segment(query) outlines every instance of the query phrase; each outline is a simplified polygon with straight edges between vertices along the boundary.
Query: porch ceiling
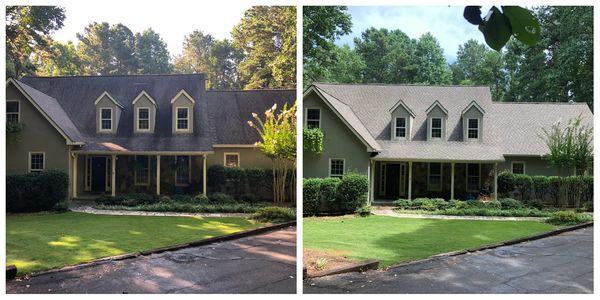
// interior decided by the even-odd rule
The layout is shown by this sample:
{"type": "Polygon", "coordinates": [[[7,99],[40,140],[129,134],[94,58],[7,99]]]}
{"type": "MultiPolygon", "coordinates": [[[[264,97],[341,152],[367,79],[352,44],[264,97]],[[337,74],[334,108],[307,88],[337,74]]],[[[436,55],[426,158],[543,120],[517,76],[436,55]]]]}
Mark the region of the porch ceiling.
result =
{"type": "Polygon", "coordinates": [[[388,160],[405,161],[428,161],[451,162],[498,162],[505,161],[501,148],[489,144],[481,143],[453,142],[440,142],[414,141],[398,142],[400,141],[379,141],[384,148],[379,154],[372,158],[374,160],[384,161],[388,160]]]}

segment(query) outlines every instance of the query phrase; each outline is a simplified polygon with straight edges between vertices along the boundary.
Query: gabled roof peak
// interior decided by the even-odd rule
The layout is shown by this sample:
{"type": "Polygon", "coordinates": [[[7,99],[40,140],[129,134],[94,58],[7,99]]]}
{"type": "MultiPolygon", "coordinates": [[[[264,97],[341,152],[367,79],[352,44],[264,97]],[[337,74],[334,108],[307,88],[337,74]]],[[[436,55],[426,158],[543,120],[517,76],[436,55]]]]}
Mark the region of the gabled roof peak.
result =
{"type": "Polygon", "coordinates": [[[397,109],[400,105],[401,106],[414,118],[416,116],[412,110],[406,105],[402,99],[400,99],[389,111],[390,113],[397,109]]]}
{"type": "Polygon", "coordinates": [[[471,101],[467,107],[461,112],[461,116],[465,114],[470,108],[474,106],[477,109],[483,114],[485,114],[485,110],[474,100],[472,101],[471,101]]]}
{"type": "Polygon", "coordinates": [[[155,107],[157,106],[155,100],[144,90],[143,89],[133,101],[132,104],[135,104],[142,96],[146,96],[155,107]]]}
{"type": "Polygon", "coordinates": [[[95,100],[94,105],[97,105],[100,100],[105,96],[109,98],[114,104],[118,106],[122,109],[124,109],[124,107],[120,102],[115,99],[106,91],[105,91],[95,100]]]}
{"type": "Polygon", "coordinates": [[[183,89],[172,98],[171,103],[172,105],[176,100],[176,99],[183,95],[193,104],[195,104],[195,100],[183,89]]]}
{"type": "Polygon", "coordinates": [[[427,115],[428,114],[436,107],[439,107],[447,116],[448,114],[448,110],[437,100],[435,100],[432,104],[426,111],[427,115]]]}

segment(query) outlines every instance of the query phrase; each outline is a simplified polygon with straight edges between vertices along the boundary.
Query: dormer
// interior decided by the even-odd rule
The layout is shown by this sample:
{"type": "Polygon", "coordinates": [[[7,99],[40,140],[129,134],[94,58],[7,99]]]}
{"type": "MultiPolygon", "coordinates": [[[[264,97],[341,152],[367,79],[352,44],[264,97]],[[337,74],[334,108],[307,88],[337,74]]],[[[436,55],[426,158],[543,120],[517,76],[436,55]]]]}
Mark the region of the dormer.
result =
{"type": "Polygon", "coordinates": [[[391,130],[391,140],[410,140],[412,135],[412,127],[415,116],[414,112],[400,99],[389,111],[391,115],[390,132],[391,130]]]}
{"type": "Polygon", "coordinates": [[[427,141],[446,141],[446,123],[448,116],[448,112],[446,108],[437,100],[426,110],[427,118],[427,141]]]}
{"type": "Polygon", "coordinates": [[[118,127],[121,113],[124,107],[121,103],[112,97],[109,93],[105,91],[98,97],[94,103],[96,107],[96,132],[102,134],[113,134],[117,132],[118,127]]]}
{"type": "Polygon", "coordinates": [[[476,101],[472,101],[461,113],[462,120],[463,136],[463,140],[467,142],[482,142],[483,122],[485,111],[476,101]]]}
{"type": "Polygon", "coordinates": [[[142,90],[138,96],[134,99],[132,103],[134,116],[132,121],[134,122],[133,127],[134,133],[154,133],[155,124],[157,109],[156,102],[146,91],[142,90]]]}
{"type": "Polygon", "coordinates": [[[194,109],[195,101],[185,90],[181,90],[171,101],[172,111],[172,133],[193,133],[194,115],[194,109]]]}

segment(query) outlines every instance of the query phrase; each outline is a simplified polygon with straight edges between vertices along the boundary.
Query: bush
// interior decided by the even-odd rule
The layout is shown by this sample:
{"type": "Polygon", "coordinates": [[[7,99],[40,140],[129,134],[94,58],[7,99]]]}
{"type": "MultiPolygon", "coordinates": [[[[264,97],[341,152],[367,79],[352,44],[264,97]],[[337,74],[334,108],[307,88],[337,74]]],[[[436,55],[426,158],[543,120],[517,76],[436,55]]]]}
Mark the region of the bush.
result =
{"type": "Polygon", "coordinates": [[[586,222],[590,220],[590,218],[586,216],[576,213],[572,211],[560,211],[552,214],[546,221],[547,222],[554,225],[564,225],[562,226],[570,225],[574,225],[586,222]]]}
{"type": "Polygon", "coordinates": [[[292,221],[296,219],[295,209],[291,208],[272,206],[261,208],[254,213],[252,218],[258,221],[263,222],[282,223],[292,221]]]}
{"type": "Polygon", "coordinates": [[[501,202],[501,207],[503,210],[514,209],[518,209],[523,208],[523,204],[519,201],[515,199],[509,198],[504,198],[499,200],[500,204],[501,202]]]}
{"type": "Polygon", "coordinates": [[[58,203],[54,206],[53,210],[59,212],[65,212],[69,211],[70,203],[71,202],[66,200],[58,203]]]}
{"type": "Polygon", "coordinates": [[[336,196],[341,180],[338,178],[332,177],[327,178],[322,178],[320,188],[321,198],[321,202],[326,204],[326,210],[331,211],[339,211],[340,209],[338,203],[337,205],[337,200],[336,196]]]}
{"type": "Polygon", "coordinates": [[[152,204],[145,204],[131,207],[119,205],[98,205],[97,208],[102,209],[117,210],[140,211],[163,212],[175,212],[198,213],[254,213],[259,209],[268,205],[267,203],[259,203],[249,204],[245,203],[205,204],[200,205],[191,203],[181,202],[162,202],[152,204]]]}
{"type": "Polygon", "coordinates": [[[498,181],[498,193],[501,194],[507,194],[515,190],[515,174],[514,174],[510,172],[502,172],[498,174],[497,183],[498,181]]]}
{"type": "Polygon", "coordinates": [[[48,211],[54,209],[58,203],[67,201],[69,180],[68,174],[62,171],[52,170],[21,175],[8,175],[6,178],[6,206],[7,212],[31,212],[48,211]]]}
{"type": "Polygon", "coordinates": [[[407,199],[399,199],[395,201],[394,200],[393,204],[400,209],[406,209],[404,210],[412,209],[412,201],[407,199]]]}
{"type": "Polygon", "coordinates": [[[352,212],[362,206],[366,205],[367,201],[368,185],[368,181],[367,176],[353,173],[350,173],[343,176],[341,181],[338,186],[336,196],[336,202],[337,206],[341,212],[352,212]]]}
{"type": "Polygon", "coordinates": [[[258,201],[259,199],[260,198],[253,193],[243,193],[239,198],[240,201],[248,203],[253,203],[258,201]]]}
{"type": "Polygon", "coordinates": [[[536,199],[534,200],[529,201],[525,204],[529,207],[532,208],[540,209],[540,210],[544,208],[545,206],[543,201],[538,199],[536,199]]]}
{"type": "Polygon", "coordinates": [[[593,212],[593,201],[588,201],[586,202],[582,205],[582,209],[587,212],[593,212]]]}
{"type": "Polygon", "coordinates": [[[314,214],[320,212],[321,202],[321,182],[324,180],[320,178],[307,178],[303,180],[303,207],[304,213],[309,214],[314,214]]]}
{"type": "Polygon", "coordinates": [[[359,216],[364,217],[370,216],[372,213],[372,207],[368,205],[364,205],[366,206],[361,207],[356,210],[356,212],[359,216]]]}
{"type": "Polygon", "coordinates": [[[205,204],[209,204],[210,201],[209,200],[207,196],[203,194],[198,194],[192,198],[192,203],[195,204],[201,204],[199,205],[205,204]]]}
{"type": "Polygon", "coordinates": [[[207,184],[216,191],[221,191],[221,187],[225,184],[226,178],[225,174],[226,170],[225,166],[219,165],[211,165],[207,170],[207,184]]]}
{"type": "Polygon", "coordinates": [[[218,192],[216,193],[209,194],[208,198],[211,203],[216,204],[224,204],[233,203],[237,202],[233,199],[233,197],[227,194],[218,192]]]}
{"type": "Polygon", "coordinates": [[[102,205],[112,205],[135,206],[145,204],[149,204],[158,203],[162,199],[155,195],[147,194],[119,194],[114,196],[104,195],[96,198],[95,203],[102,205]]]}

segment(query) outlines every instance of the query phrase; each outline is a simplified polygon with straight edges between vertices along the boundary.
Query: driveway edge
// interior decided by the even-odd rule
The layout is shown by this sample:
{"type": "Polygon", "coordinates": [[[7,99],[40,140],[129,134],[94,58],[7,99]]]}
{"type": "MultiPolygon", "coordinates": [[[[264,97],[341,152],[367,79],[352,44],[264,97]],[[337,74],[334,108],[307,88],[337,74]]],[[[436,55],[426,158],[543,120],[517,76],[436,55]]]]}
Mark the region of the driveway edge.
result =
{"type": "MultiPolygon", "coordinates": [[[[67,266],[56,269],[52,269],[33,273],[14,278],[12,279],[23,278],[28,278],[55,273],[74,270],[86,267],[93,266],[112,261],[118,261],[141,256],[147,256],[152,254],[156,254],[168,251],[172,251],[190,247],[201,246],[252,236],[271,231],[289,227],[296,225],[296,221],[291,221],[289,222],[265,226],[216,237],[184,243],[142,251],[129,253],[113,256],[96,259],[89,262],[67,266]]],[[[7,282],[9,279],[7,276],[7,282]]]]}
{"type": "Polygon", "coordinates": [[[333,269],[320,271],[312,274],[307,274],[305,278],[314,278],[351,272],[360,272],[368,270],[374,270],[378,268],[379,264],[379,260],[367,260],[356,263],[351,264],[347,266],[338,267],[333,269]]]}

